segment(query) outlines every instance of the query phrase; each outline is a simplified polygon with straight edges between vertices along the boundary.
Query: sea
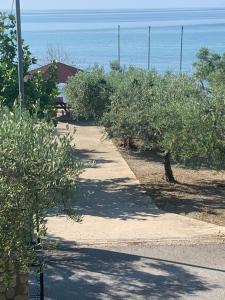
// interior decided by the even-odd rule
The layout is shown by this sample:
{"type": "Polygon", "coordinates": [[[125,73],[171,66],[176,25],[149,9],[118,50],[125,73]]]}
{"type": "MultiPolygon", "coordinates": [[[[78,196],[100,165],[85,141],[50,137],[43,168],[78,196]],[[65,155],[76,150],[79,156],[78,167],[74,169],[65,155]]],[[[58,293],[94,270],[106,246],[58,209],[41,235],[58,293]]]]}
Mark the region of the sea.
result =
{"type": "Polygon", "coordinates": [[[91,67],[97,64],[103,66],[108,72],[110,63],[118,59],[118,25],[120,25],[120,59],[122,67],[131,65],[143,68],[147,68],[150,61],[150,67],[162,72],[169,70],[174,72],[178,72],[182,63],[182,71],[187,72],[193,72],[193,62],[196,61],[196,55],[200,48],[205,47],[209,48],[213,52],[221,53],[225,52],[225,8],[202,9],[198,9],[152,9],[130,10],[69,10],[27,11],[22,11],[22,35],[28,45],[29,43],[32,54],[38,59],[38,65],[43,65],[48,59],[48,53],[54,51],[58,53],[57,57],[65,62],[84,69],[91,67]],[[181,54],[181,29],[183,25],[182,57],[181,54]],[[149,27],[151,28],[149,36],[149,27]]]}

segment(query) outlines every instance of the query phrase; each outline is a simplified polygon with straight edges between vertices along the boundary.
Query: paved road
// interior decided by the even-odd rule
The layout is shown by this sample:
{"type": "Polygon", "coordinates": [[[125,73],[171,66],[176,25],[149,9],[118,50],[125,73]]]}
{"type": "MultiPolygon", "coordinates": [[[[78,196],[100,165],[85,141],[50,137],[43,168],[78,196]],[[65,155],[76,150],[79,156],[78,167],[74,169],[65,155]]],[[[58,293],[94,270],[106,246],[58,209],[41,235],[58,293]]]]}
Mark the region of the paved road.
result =
{"type": "MultiPolygon", "coordinates": [[[[105,300],[182,299],[206,299],[225,300],[225,244],[215,245],[212,238],[219,235],[219,240],[225,232],[224,228],[158,210],[147,195],[143,191],[138,181],[114,145],[108,140],[102,140],[102,129],[86,124],[78,124],[75,140],[80,156],[88,160],[96,160],[96,165],[92,168],[88,168],[82,176],[82,182],[79,197],[79,201],[74,204],[84,216],[83,225],[70,222],[63,216],[51,216],[48,223],[50,236],[61,240],[61,251],[51,254],[49,258],[49,265],[45,275],[46,283],[46,300],[105,300]],[[197,240],[206,237],[212,244],[197,245],[197,240]],[[139,245],[121,246],[133,241],[139,242],[139,245]],[[99,245],[107,242],[115,246],[105,247],[99,245]],[[153,245],[153,240],[159,240],[161,245],[153,245]],[[178,245],[182,240],[186,240],[186,245],[178,245]],[[76,249],[76,242],[83,246],[76,249]],[[93,248],[84,245],[94,244],[93,248]],[[175,244],[169,244],[175,240],[175,244]]],[[[58,128],[62,131],[66,128],[61,123],[58,128]]]]}
{"type": "Polygon", "coordinates": [[[221,245],[194,245],[190,246],[186,245],[182,246],[175,245],[165,246],[141,246],[105,248],[83,248],[66,252],[60,252],[50,257],[49,266],[45,276],[46,288],[45,286],[46,300],[101,300],[105,299],[110,300],[124,300],[161,299],[165,300],[170,299],[194,299],[198,300],[205,299],[225,300],[225,244],[221,245]]]}
{"type": "MultiPolygon", "coordinates": [[[[58,238],[66,242],[76,242],[81,245],[85,245],[90,243],[95,244],[105,242],[138,241],[178,239],[191,239],[208,238],[225,235],[225,228],[178,215],[161,211],[156,207],[151,199],[144,191],[139,182],[117,149],[111,141],[103,138],[103,129],[86,123],[80,123],[75,126],[76,130],[74,141],[76,145],[80,156],[88,161],[95,161],[94,167],[88,168],[82,175],[82,182],[80,188],[80,192],[74,202],[74,206],[84,217],[83,224],[71,223],[65,216],[51,216],[48,223],[49,231],[51,237],[58,238]]],[[[60,123],[58,128],[63,133],[67,125],[60,123]]]]}

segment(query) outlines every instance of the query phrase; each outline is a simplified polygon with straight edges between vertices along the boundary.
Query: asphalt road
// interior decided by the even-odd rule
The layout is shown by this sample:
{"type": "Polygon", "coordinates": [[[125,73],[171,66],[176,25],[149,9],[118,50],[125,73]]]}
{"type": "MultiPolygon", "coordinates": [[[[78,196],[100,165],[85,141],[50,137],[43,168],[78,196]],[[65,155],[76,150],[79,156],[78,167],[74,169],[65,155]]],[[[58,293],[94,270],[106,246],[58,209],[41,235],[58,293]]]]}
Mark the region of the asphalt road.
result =
{"type": "Polygon", "coordinates": [[[84,248],[63,252],[56,253],[49,258],[48,268],[45,273],[45,299],[64,300],[86,300],[105,299],[120,300],[129,299],[134,300],[145,299],[206,299],[225,300],[225,244],[219,245],[193,245],[135,246],[131,246],[103,248],[84,248]]]}

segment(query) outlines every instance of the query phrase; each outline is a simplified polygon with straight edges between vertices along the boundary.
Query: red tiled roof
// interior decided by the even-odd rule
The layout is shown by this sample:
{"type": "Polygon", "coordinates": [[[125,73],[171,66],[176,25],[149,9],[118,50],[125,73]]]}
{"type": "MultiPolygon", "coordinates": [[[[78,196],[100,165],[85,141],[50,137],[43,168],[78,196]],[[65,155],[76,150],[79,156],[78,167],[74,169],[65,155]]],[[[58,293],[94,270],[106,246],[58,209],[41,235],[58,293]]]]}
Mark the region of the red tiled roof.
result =
{"type": "MultiPolygon", "coordinates": [[[[68,79],[70,77],[76,74],[82,70],[72,66],[58,62],[56,63],[57,67],[57,79],[58,83],[65,83],[68,79]]],[[[31,79],[33,75],[39,72],[42,72],[45,78],[47,79],[49,75],[49,72],[50,64],[48,64],[41,67],[31,70],[26,77],[28,78],[26,79],[31,79]]]]}

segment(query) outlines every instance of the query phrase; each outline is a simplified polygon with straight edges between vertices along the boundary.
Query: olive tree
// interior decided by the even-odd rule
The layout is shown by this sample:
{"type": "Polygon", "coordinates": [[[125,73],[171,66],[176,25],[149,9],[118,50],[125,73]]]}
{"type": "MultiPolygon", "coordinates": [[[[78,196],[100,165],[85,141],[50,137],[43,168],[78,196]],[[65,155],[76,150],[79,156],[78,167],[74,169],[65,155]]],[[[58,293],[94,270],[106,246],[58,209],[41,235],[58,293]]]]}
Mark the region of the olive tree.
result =
{"type": "Polygon", "coordinates": [[[106,108],[109,102],[109,97],[111,93],[112,89],[102,68],[96,66],[94,68],[80,72],[74,76],[70,77],[67,83],[65,90],[68,101],[72,108],[72,112],[75,118],[95,119],[99,119],[102,115],[106,108]]]}
{"type": "Polygon", "coordinates": [[[149,115],[149,126],[155,131],[157,142],[157,146],[164,154],[165,177],[168,182],[175,182],[170,161],[171,155],[174,159],[183,160],[190,156],[197,151],[195,141],[198,137],[196,135],[196,128],[200,112],[199,107],[203,99],[202,89],[194,79],[185,75],[176,75],[168,73],[164,75],[158,86],[154,96],[155,100],[152,102],[152,106],[149,115]]]}
{"type": "Polygon", "coordinates": [[[208,48],[201,48],[197,54],[196,57],[197,57],[197,61],[193,64],[196,69],[195,74],[196,78],[200,80],[204,86],[204,83],[209,83],[213,80],[215,72],[219,72],[221,74],[225,74],[225,53],[221,54],[210,52],[208,48]]]}
{"type": "Polygon", "coordinates": [[[74,199],[77,185],[79,180],[79,175],[83,169],[82,162],[78,159],[74,153],[74,149],[71,143],[71,136],[69,132],[63,136],[59,136],[55,128],[51,123],[39,120],[35,114],[31,118],[30,113],[25,112],[20,116],[19,109],[15,108],[11,111],[7,107],[2,107],[0,113],[0,214],[0,261],[4,263],[2,267],[4,271],[5,280],[9,277],[12,264],[19,271],[28,271],[31,264],[36,260],[35,250],[31,240],[36,236],[39,240],[46,235],[46,218],[50,208],[56,208],[56,212],[62,212],[66,214],[75,221],[80,221],[80,217],[76,213],[71,207],[71,201],[74,199]]]}
{"type": "MultiPolygon", "coordinates": [[[[122,140],[124,146],[129,147],[134,147],[134,141],[141,138],[145,135],[151,135],[151,130],[148,126],[148,112],[151,107],[151,88],[157,77],[156,72],[147,72],[143,70],[131,67],[122,73],[110,75],[114,83],[114,91],[110,98],[110,104],[107,111],[103,115],[101,122],[105,126],[110,137],[118,138],[122,140]]],[[[147,140],[144,143],[146,144],[147,140]]]]}

